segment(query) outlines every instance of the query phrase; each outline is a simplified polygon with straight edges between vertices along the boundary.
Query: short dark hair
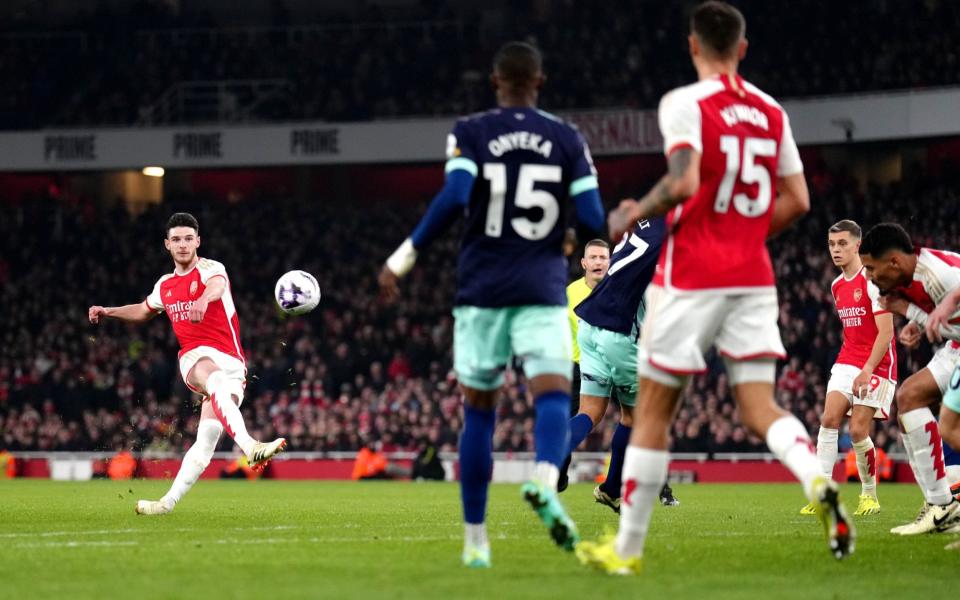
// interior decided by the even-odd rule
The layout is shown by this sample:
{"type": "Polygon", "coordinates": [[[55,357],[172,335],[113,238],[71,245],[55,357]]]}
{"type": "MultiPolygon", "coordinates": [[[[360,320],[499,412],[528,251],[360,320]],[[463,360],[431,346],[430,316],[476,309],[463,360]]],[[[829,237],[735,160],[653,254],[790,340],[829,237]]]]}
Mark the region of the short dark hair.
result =
{"type": "Polygon", "coordinates": [[[710,0],[699,5],[692,11],[690,21],[690,29],[711,53],[723,58],[731,56],[736,50],[738,43],[745,33],[746,25],[745,20],[741,12],[730,4],[716,0],[710,0]]]}
{"type": "Polygon", "coordinates": [[[860,255],[868,255],[877,258],[892,250],[898,250],[909,254],[914,252],[914,245],[909,235],[903,227],[895,223],[881,223],[870,229],[863,238],[859,251],[860,255]]]}
{"type": "Polygon", "coordinates": [[[844,219],[834,224],[829,228],[828,232],[831,233],[850,232],[851,236],[857,239],[862,239],[862,231],[860,226],[855,221],[847,219],[844,219]]]}
{"type": "Polygon", "coordinates": [[[197,219],[191,214],[183,212],[178,213],[175,213],[168,219],[165,231],[165,237],[168,237],[170,229],[177,227],[192,227],[199,236],[199,225],[197,219]]]}
{"type": "Polygon", "coordinates": [[[500,78],[513,84],[525,84],[533,82],[542,71],[542,56],[539,50],[529,43],[518,41],[514,41],[504,44],[495,55],[493,66],[494,71],[500,78]]]}
{"type": "Polygon", "coordinates": [[[588,241],[585,246],[585,250],[591,247],[601,247],[605,248],[609,250],[610,246],[605,240],[597,238],[592,240],[588,241]]]}

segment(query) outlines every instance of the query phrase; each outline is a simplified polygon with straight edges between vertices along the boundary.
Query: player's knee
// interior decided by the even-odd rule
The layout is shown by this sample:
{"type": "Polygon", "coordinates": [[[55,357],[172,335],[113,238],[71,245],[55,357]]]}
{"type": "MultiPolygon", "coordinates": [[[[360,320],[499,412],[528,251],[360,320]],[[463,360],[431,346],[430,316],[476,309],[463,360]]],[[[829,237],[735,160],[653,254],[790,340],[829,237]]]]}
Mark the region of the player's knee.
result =
{"type": "Polygon", "coordinates": [[[854,442],[859,442],[867,438],[870,432],[870,424],[851,420],[849,426],[850,436],[854,442]]]}
{"type": "MultiPolygon", "coordinates": [[[[821,419],[821,426],[827,429],[839,429],[842,421],[841,417],[825,412],[821,419]]],[[[853,424],[851,422],[851,433],[853,429],[853,424]]]]}
{"type": "Polygon", "coordinates": [[[895,393],[895,399],[898,409],[901,414],[925,406],[924,397],[919,387],[906,383],[898,388],[895,393]]]}
{"type": "Polygon", "coordinates": [[[461,390],[464,397],[464,403],[469,407],[480,410],[492,410],[495,406],[497,395],[497,390],[481,390],[461,385],[461,390]]]}

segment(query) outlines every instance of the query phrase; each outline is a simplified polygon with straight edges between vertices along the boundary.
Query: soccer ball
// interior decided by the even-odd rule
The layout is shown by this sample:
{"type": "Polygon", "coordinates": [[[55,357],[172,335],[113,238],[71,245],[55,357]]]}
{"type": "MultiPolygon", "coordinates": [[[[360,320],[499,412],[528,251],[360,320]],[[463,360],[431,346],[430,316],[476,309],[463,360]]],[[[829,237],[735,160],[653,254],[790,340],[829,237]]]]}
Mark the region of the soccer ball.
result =
{"type": "Polygon", "coordinates": [[[275,289],[275,298],[280,309],[289,314],[298,315],[308,313],[318,305],[321,295],[317,280],[310,274],[301,270],[294,270],[286,273],[278,279],[275,289]]]}

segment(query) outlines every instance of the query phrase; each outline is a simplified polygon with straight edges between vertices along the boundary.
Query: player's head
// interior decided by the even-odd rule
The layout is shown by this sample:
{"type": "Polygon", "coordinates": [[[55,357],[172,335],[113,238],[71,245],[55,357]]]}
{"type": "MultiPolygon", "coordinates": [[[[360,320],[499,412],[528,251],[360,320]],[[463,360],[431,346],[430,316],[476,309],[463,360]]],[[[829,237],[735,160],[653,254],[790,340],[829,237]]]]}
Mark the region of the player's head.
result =
{"type": "Polygon", "coordinates": [[[692,10],[690,21],[689,50],[695,65],[700,61],[727,62],[739,62],[745,55],[747,47],[745,36],[746,25],[744,17],[740,11],[728,3],[715,0],[710,0],[699,5],[692,10]]]}
{"type": "Polygon", "coordinates": [[[164,244],[174,260],[178,265],[189,266],[197,256],[197,250],[200,245],[199,224],[195,217],[188,213],[175,213],[167,221],[164,244]]]}
{"type": "Polygon", "coordinates": [[[498,102],[502,105],[516,104],[519,100],[525,103],[535,103],[540,88],[546,80],[542,68],[542,57],[540,51],[528,42],[513,41],[505,44],[499,49],[494,58],[491,80],[497,94],[498,102]]]}
{"type": "Polygon", "coordinates": [[[884,293],[899,287],[909,285],[913,278],[916,262],[913,243],[908,233],[897,223],[881,223],[870,229],[863,238],[859,251],[861,258],[869,279],[884,293]]]}
{"type": "Polygon", "coordinates": [[[828,246],[832,260],[836,266],[843,268],[855,261],[859,260],[858,252],[861,242],[862,232],[860,226],[854,221],[846,219],[833,224],[828,230],[828,246]]]}
{"type": "Polygon", "coordinates": [[[585,277],[592,286],[597,284],[606,274],[609,268],[610,262],[610,251],[609,244],[605,241],[601,239],[595,239],[590,241],[586,244],[583,257],[581,260],[581,265],[585,272],[585,277]]]}

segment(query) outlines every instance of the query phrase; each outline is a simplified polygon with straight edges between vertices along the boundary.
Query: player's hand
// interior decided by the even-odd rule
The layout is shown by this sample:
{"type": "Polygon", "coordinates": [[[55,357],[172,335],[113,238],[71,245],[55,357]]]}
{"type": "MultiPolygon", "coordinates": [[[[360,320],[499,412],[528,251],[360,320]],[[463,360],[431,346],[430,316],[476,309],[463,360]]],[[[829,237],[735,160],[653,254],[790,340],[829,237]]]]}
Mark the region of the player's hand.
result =
{"type": "Polygon", "coordinates": [[[608,216],[608,231],[610,239],[615,243],[618,243],[626,232],[632,228],[637,219],[636,215],[639,204],[636,200],[627,198],[622,200],[617,208],[611,211],[608,216]]]}
{"type": "Polygon", "coordinates": [[[899,341],[908,349],[913,349],[918,346],[922,335],[919,327],[915,322],[911,322],[902,328],[899,337],[899,341]]]}
{"type": "Polygon", "coordinates": [[[902,316],[906,316],[907,311],[909,304],[907,300],[898,294],[889,294],[880,296],[880,303],[883,308],[888,311],[902,316]]]}
{"type": "Polygon", "coordinates": [[[946,298],[929,314],[925,327],[926,338],[932,343],[943,343],[943,337],[940,331],[940,327],[949,325],[949,320],[957,312],[957,303],[952,294],[948,294],[946,298]]]}
{"type": "Polygon", "coordinates": [[[578,241],[576,231],[574,228],[566,228],[563,243],[563,250],[564,256],[569,257],[575,253],[578,241]]]}
{"type": "Polygon", "coordinates": [[[400,294],[399,289],[399,279],[396,274],[391,271],[385,264],[382,268],[378,277],[378,282],[381,294],[388,303],[392,303],[398,299],[400,294]]]}
{"type": "Polygon", "coordinates": [[[208,300],[202,296],[196,300],[188,311],[188,317],[191,323],[200,323],[202,320],[208,308],[208,300]]]}
{"type": "Polygon", "coordinates": [[[102,318],[107,317],[107,312],[105,308],[101,306],[91,306],[88,310],[88,318],[91,324],[99,324],[102,318]]]}
{"type": "Polygon", "coordinates": [[[852,392],[855,397],[862,399],[869,392],[872,373],[865,370],[862,370],[855,378],[852,385],[852,392]]]}

